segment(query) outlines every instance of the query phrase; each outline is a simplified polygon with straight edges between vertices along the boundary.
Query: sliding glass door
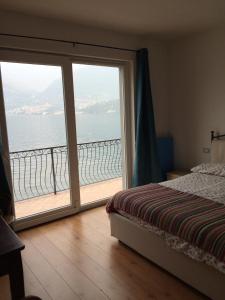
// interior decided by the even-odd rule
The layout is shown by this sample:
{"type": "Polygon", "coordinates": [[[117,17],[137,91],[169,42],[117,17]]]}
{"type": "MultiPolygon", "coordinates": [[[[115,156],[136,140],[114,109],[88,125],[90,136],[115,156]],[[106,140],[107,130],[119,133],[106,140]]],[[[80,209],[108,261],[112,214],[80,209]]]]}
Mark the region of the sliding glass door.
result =
{"type": "Polygon", "coordinates": [[[70,59],[65,56],[61,56],[15,51],[0,51],[0,63],[1,77],[0,84],[3,96],[0,100],[0,123],[3,141],[4,156],[8,158],[8,173],[11,173],[11,186],[13,194],[16,220],[29,220],[32,226],[32,220],[38,220],[42,218],[43,222],[79,211],[81,206],[94,206],[126,187],[128,159],[126,160],[127,147],[125,129],[125,108],[124,101],[125,95],[123,66],[102,61],[94,62],[85,59],[72,63],[70,59]]]}
{"type": "Polygon", "coordinates": [[[11,169],[16,218],[19,219],[58,208],[71,205],[70,192],[70,186],[68,166],[67,137],[65,123],[64,96],[63,90],[62,71],[61,66],[33,64],[9,62],[1,62],[2,83],[6,118],[8,131],[9,153],[11,169]]]}
{"type": "Polygon", "coordinates": [[[121,190],[123,185],[122,174],[122,164],[121,127],[121,114],[120,110],[121,104],[120,71],[119,67],[113,67],[105,65],[73,63],[73,73],[75,96],[76,126],[77,130],[77,145],[79,168],[80,198],[81,205],[101,200],[109,197],[121,190]]]}

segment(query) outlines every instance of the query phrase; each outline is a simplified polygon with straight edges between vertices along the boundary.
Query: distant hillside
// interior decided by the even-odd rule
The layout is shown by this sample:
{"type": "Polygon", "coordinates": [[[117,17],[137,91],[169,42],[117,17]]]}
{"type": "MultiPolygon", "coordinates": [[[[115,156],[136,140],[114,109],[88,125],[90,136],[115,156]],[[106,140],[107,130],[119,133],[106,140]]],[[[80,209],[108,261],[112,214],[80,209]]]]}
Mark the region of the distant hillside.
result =
{"type": "MultiPolygon", "coordinates": [[[[77,69],[74,75],[75,81],[76,112],[80,113],[102,113],[119,112],[119,100],[114,100],[119,98],[118,92],[119,90],[117,74],[106,69],[98,70],[94,68],[87,69],[82,67],[81,69],[77,69]]],[[[44,91],[39,93],[35,91],[22,91],[11,84],[4,84],[4,95],[7,112],[13,114],[55,114],[62,113],[64,108],[62,86],[59,79],[52,82],[44,91]]]]}
{"type": "Polygon", "coordinates": [[[27,105],[29,105],[31,101],[33,102],[32,98],[33,100],[34,98],[33,93],[19,90],[10,84],[5,83],[3,88],[3,92],[4,96],[6,109],[9,110],[29,104],[27,105]]]}

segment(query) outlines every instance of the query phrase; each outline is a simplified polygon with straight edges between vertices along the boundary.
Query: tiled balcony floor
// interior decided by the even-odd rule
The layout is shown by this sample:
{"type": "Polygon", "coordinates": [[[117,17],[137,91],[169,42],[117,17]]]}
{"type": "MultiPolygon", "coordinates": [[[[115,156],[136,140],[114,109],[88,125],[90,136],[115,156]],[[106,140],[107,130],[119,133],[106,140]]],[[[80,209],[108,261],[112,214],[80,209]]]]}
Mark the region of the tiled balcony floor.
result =
{"type": "MultiPolygon", "coordinates": [[[[70,195],[69,191],[65,191],[59,192],[55,195],[54,194],[50,194],[43,196],[15,202],[15,206],[16,216],[17,219],[36,214],[46,211],[69,205],[70,203],[70,195]]],[[[85,204],[109,197],[113,195],[118,191],[122,190],[122,178],[118,178],[114,179],[108,180],[80,187],[81,205],[85,204]]]]}

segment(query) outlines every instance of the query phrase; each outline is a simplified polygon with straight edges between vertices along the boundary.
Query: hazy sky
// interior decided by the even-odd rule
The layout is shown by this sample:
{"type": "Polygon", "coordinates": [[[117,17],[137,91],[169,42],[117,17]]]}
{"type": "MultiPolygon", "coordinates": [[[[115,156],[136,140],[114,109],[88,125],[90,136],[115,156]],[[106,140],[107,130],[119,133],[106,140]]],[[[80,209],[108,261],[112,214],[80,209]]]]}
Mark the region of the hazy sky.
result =
{"type": "MultiPolygon", "coordinates": [[[[59,78],[61,78],[61,66],[39,65],[19,63],[12,63],[2,62],[1,65],[2,75],[4,82],[8,82],[9,84],[13,84],[13,86],[19,89],[34,90],[39,92],[42,91],[50,85],[50,83],[59,78]]],[[[77,63],[76,68],[84,68],[88,66],[82,65],[78,65],[77,63]]]]}
{"type": "MultiPolygon", "coordinates": [[[[38,92],[42,92],[44,90],[55,80],[61,77],[61,66],[33,65],[35,64],[13,63],[1,62],[1,66],[3,81],[15,87],[20,90],[33,90],[38,92]]],[[[90,65],[73,64],[76,66],[76,69],[85,68],[90,68],[90,66],[90,65]]],[[[100,68],[103,69],[105,68],[110,69],[107,67],[101,66],[100,68]]],[[[91,65],[91,67],[98,68],[100,67],[91,65]]],[[[114,69],[116,68],[111,68],[114,69]]]]}
{"type": "Polygon", "coordinates": [[[42,91],[53,81],[61,77],[61,68],[57,66],[35,65],[30,64],[12,63],[8,63],[2,62],[1,66],[3,81],[13,85],[15,87],[22,90],[22,89],[29,90],[42,91]]]}

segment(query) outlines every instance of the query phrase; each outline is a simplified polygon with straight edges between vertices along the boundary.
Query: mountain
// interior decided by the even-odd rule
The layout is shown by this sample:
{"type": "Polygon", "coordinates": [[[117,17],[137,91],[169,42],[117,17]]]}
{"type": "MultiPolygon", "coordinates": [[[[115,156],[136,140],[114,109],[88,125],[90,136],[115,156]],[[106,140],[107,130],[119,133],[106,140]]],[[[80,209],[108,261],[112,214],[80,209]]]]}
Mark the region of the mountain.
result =
{"type": "Polygon", "coordinates": [[[20,107],[24,105],[29,105],[34,99],[34,94],[33,92],[24,90],[22,91],[17,88],[13,85],[8,83],[4,83],[3,89],[3,93],[5,101],[6,110],[11,110],[20,107]]]}
{"type": "MultiPolygon", "coordinates": [[[[75,83],[74,87],[75,95],[75,104],[77,113],[88,113],[92,114],[103,113],[119,112],[119,104],[118,97],[119,85],[117,73],[112,71],[112,69],[105,68],[101,69],[92,67],[93,68],[81,68],[75,69],[74,74],[75,83]]],[[[64,112],[63,93],[62,85],[59,78],[52,82],[45,90],[39,93],[35,91],[27,90],[17,90],[16,85],[8,84],[4,84],[4,95],[7,113],[12,114],[60,114],[64,112]]]]}

